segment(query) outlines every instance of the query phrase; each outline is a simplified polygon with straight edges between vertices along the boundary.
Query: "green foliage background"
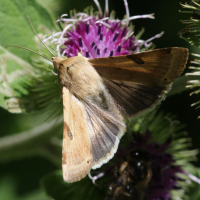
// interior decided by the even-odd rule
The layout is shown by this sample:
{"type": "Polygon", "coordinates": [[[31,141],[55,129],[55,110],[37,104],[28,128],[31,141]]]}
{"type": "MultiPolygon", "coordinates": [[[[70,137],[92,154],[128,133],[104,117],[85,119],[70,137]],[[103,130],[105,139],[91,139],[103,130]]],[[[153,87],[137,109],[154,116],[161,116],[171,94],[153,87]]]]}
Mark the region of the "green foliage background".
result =
{"type": "MultiPolygon", "coordinates": [[[[53,121],[52,123],[45,122],[45,118],[42,113],[38,118],[38,113],[26,114],[12,114],[0,107],[0,137],[16,135],[16,140],[20,140],[17,136],[18,133],[30,134],[30,129],[33,136],[28,143],[19,142],[22,146],[18,145],[17,141],[15,146],[7,144],[7,146],[0,140],[0,199],[13,200],[31,200],[35,199],[46,200],[50,199],[40,187],[40,181],[43,176],[54,170],[60,169],[61,165],[59,160],[61,153],[56,149],[43,142],[49,139],[55,134],[62,136],[62,122],[56,123],[61,129],[55,133],[56,128],[53,121]],[[46,134],[35,140],[34,130],[40,130],[41,126],[46,130],[46,134]],[[52,150],[55,154],[51,157],[52,150]]],[[[59,18],[60,14],[69,13],[74,7],[78,11],[83,11],[84,8],[92,4],[97,11],[95,4],[92,0],[42,0],[0,0],[0,66],[5,59],[6,62],[9,67],[5,73],[10,75],[9,69],[13,70],[13,66],[18,66],[18,71],[14,72],[15,78],[9,79],[11,76],[3,77],[10,80],[6,87],[16,88],[11,93],[20,90],[18,81],[30,84],[28,80],[19,79],[21,72],[26,73],[33,73],[31,62],[32,53],[18,48],[5,48],[9,45],[17,45],[31,49],[37,52],[38,46],[34,39],[34,34],[28,21],[27,14],[30,18],[34,27],[38,33],[48,32],[51,33],[56,29],[55,19],[59,18]]],[[[137,15],[155,13],[155,20],[145,19],[140,19],[133,21],[136,33],[143,27],[145,27],[145,32],[141,39],[147,39],[165,30],[165,34],[159,39],[154,40],[156,48],[169,47],[185,47],[189,48],[191,52],[199,53],[199,48],[190,45],[176,34],[184,27],[179,20],[184,19],[189,19],[191,14],[182,14],[177,11],[181,9],[178,0],[159,1],[155,0],[128,0],[129,5],[130,15],[137,15]]],[[[189,91],[184,88],[186,84],[186,77],[179,80],[179,82],[174,84],[174,91],[176,91],[176,95],[170,96],[163,102],[159,109],[165,112],[170,112],[176,114],[177,118],[181,123],[186,124],[185,129],[193,140],[194,148],[199,148],[200,144],[200,127],[197,118],[199,113],[189,106],[191,103],[195,102],[200,98],[197,96],[189,97],[189,91]]],[[[118,18],[122,19],[125,13],[123,0],[110,0],[109,3],[110,10],[115,10],[118,18]]],[[[196,193],[193,191],[190,193],[198,197],[190,196],[192,200],[200,198],[199,189],[198,187],[196,193]]],[[[19,97],[28,93],[28,89],[29,85],[27,84],[27,90],[17,94],[19,97]]],[[[99,0],[100,4],[104,9],[105,0],[99,0]]],[[[0,94],[0,104],[4,96],[10,94],[0,94]]],[[[199,167],[200,163],[196,161],[195,165],[199,167]]],[[[3,108],[7,108],[7,104],[3,104],[3,108]]],[[[3,69],[0,67],[0,74],[3,69]]],[[[0,90],[2,86],[0,82],[0,90]]],[[[49,180],[47,176],[45,180],[49,180]]]]}

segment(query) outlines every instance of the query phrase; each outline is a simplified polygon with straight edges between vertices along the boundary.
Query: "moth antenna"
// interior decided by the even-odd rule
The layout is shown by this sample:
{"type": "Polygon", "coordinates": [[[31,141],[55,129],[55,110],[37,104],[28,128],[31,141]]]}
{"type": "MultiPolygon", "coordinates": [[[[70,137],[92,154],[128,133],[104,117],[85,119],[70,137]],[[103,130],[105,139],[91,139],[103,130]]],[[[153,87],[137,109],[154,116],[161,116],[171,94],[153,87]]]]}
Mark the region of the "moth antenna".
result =
{"type": "Polygon", "coordinates": [[[38,38],[41,42],[51,54],[55,57],[56,57],[52,52],[45,44],[38,35],[35,30],[28,15],[27,16],[27,17],[29,21],[34,32],[38,38]]]}
{"type": "Polygon", "coordinates": [[[36,54],[47,59],[48,60],[52,62],[52,60],[43,55],[40,54],[34,51],[24,47],[14,45],[10,45],[6,47],[16,47],[24,49],[36,54]]]}

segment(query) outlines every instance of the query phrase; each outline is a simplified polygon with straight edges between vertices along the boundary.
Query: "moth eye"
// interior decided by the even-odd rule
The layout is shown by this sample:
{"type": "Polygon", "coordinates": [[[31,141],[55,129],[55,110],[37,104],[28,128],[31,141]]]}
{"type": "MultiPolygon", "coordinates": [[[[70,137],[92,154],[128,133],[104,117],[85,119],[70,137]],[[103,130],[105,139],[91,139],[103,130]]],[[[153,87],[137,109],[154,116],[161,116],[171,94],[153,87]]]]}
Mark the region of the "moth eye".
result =
{"type": "Polygon", "coordinates": [[[69,68],[68,66],[67,69],[67,73],[69,69],[69,68]]]}
{"type": "Polygon", "coordinates": [[[58,70],[64,69],[62,68],[64,67],[63,64],[59,64],[58,70]]]}

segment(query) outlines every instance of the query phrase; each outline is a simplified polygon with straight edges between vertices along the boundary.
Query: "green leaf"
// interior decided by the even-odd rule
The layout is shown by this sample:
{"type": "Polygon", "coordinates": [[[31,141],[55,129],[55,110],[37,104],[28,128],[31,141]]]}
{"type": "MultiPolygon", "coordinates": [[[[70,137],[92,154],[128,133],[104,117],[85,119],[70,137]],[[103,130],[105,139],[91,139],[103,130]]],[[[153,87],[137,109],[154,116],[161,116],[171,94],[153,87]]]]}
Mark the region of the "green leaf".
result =
{"type": "MultiPolygon", "coordinates": [[[[37,45],[33,39],[35,35],[28,20],[27,15],[28,15],[37,33],[38,31],[43,32],[43,34],[45,29],[55,30],[54,21],[55,21],[50,13],[43,7],[34,0],[22,0],[18,1],[8,0],[1,0],[0,7],[0,27],[1,33],[0,42],[1,46],[5,47],[9,45],[16,45],[28,48],[37,51],[37,45]]],[[[28,61],[30,61],[30,55],[33,53],[17,48],[10,48],[11,52],[28,61]]]]}
{"type": "Polygon", "coordinates": [[[25,195],[19,195],[16,191],[18,188],[19,187],[15,179],[10,175],[8,175],[6,174],[5,176],[1,177],[0,182],[0,197],[1,199],[12,200],[37,200],[35,199],[44,200],[50,200],[45,194],[43,191],[39,190],[37,190],[33,192],[31,192],[25,195]]]}
{"type": "Polygon", "coordinates": [[[30,94],[30,90],[34,87],[34,84],[37,79],[35,75],[38,71],[37,67],[33,67],[30,63],[33,53],[29,51],[22,49],[14,47],[10,47],[7,50],[4,48],[10,45],[15,45],[25,47],[37,52],[39,47],[38,42],[38,38],[35,42],[36,36],[27,17],[28,14],[35,29],[38,34],[40,32],[50,34],[53,32],[49,30],[55,30],[54,21],[51,13],[47,9],[42,6],[35,0],[22,0],[18,1],[8,0],[2,0],[0,4],[0,28],[1,32],[0,43],[1,44],[0,49],[0,106],[9,111],[13,113],[20,113],[28,111],[27,102],[31,105],[29,101],[35,98],[24,99],[24,97],[30,94]]]}
{"type": "Polygon", "coordinates": [[[71,200],[78,200],[82,199],[89,200],[101,200],[105,198],[105,195],[103,190],[102,190],[97,186],[93,184],[91,180],[87,177],[78,182],[72,183],[67,183],[63,181],[62,172],[61,170],[53,172],[47,175],[42,179],[41,183],[44,189],[49,196],[56,200],[62,200],[66,199],[71,200]]]}
{"type": "Polygon", "coordinates": [[[33,83],[31,77],[33,77],[34,73],[34,69],[29,63],[17,56],[16,56],[0,46],[0,106],[9,111],[15,113],[19,113],[23,112],[23,108],[21,104],[20,103],[20,99],[23,95],[27,95],[29,94],[28,87],[32,85],[33,83]]]}
{"type": "Polygon", "coordinates": [[[57,119],[53,120],[50,122],[43,122],[42,124],[19,133],[14,133],[11,135],[5,136],[0,138],[0,162],[5,162],[11,160],[17,159],[30,156],[33,155],[41,155],[47,157],[54,162],[60,166],[61,166],[61,144],[57,145],[52,142],[51,143],[51,138],[54,137],[58,136],[59,138],[59,133],[61,133],[61,130],[63,126],[63,121],[62,117],[57,119]]]}

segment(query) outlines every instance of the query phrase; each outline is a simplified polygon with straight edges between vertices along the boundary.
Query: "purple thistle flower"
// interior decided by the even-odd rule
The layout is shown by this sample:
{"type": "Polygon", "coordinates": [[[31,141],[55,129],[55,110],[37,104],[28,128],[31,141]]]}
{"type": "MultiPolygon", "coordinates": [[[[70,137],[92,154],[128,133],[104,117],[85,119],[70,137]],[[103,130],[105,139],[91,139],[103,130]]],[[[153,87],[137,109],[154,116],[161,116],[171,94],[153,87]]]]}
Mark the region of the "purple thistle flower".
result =
{"type": "Polygon", "coordinates": [[[169,153],[172,146],[172,135],[169,136],[164,142],[160,144],[156,142],[150,142],[153,137],[153,132],[148,131],[144,134],[142,134],[133,132],[134,141],[124,150],[121,146],[116,154],[117,159],[114,166],[105,168],[105,175],[112,176],[112,173],[118,174],[118,176],[110,187],[110,191],[106,199],[107,200],[115,200],[130,199],[134,200],[138,199],[153,200],[170,200],[174,199],[172,193],[175,190],[179,190],[184,189],[180,183],[181,182],[188,183],[188,180],[181,178],[179,174],[185,175],[200,184],[200,180],[198,178],[191,175],[183,169],[183,166],[178,165],[175,158],[173,154],[169,153]]]}
{"type": "MultiPolygon", "coordinates": [[[[157,130],[154,134],[152,131],[146,131],[146,133],[142,134],[138,132],[132,132],[132,141],[127,148],[120,146],[115,156],[118,159],[113,159],[111,164],[104,167],[104,173],[105,177],[113,177],[113,182],[109,188],[110,190],[106,199],[107,200],[120,200],[125,199],[136,200],[140,199],[151,200],[165,200],[180,199],[183,197],[185,188],[190,182],[188,178],[200,184],[200,179],[188,173],[185,169],[187,165],[187,160],[194,159],[197,150],[190,151],[184,148],[190,144],[188,138],[177,138],[174,133],[167,137],[165,131],[164,134],[164,141],[163,139],[163,135],[157,135],[157,130]],[[186,160],[180,161],[183,153],[186,160]],[[177,159],[177,155],[181,155],[179,159],[177,159]],[[156,142],[158,141],[162,141],[161,143],[156,142]],[[176,196],[180,194],[180,197],[176,196]],[[181,191],[180,193],[176,191],[181,191]]],[[[164,130],[166,128],[161,120],[154,120],[161,123],[164,130]]],[[[130,141],[130,137],[125,139],[130,141]]]]}
{"type": "Polygon", "coordinates": [[[134,16],[130,17],[129,12],[127,0],[124,0],[125,7],[126,13],[126,19],[120,20],[113,18],[111,14],[110,18],[109,15],[108,0],[105,1],[105,16],[103,16],[102,10],[99,4],[98,0],[94,0],[94,1],[98,8],[98,14],[94,15],[91,9],[89,13],[79,13],[75,14],[72,18],[64,18],[68,15],[65,14],[60,17],[62,18],[56,21],[60,23],[60,20],[65,27],[64,27],[63,31],[54,34],[46,39],[42,40],[45,42],[50,40],[58,46],[56,47],[58,56],[72,57],[77,55],[77,53],[82,52],[84,56],[90,59],[93,58],[115,56],[122,55],[126,55],[139,52],[141,47],[150,48],[151,44],[150,42],[154,39],[162,36],[163,32],[145,41],[136,39],[133,32],[129,26],[129,21],[140,18],[149,18],[154,19],[153,14],[134,16]]]}
{"type": "Polygon", "coordinates": [[[175,165],[174,162],[175,160],[172,154],[166,153],[167,151],[170,147],[172,141],[172,137],[170,136],[163,144],[159,144],[155,142],[149,143],[148,142],[149,138],[153,137],[151,132],[147,132],[144,136],[140,135],[142,137],[142,141],[135,140],[132,145],[136,148],[141,148],[149,152],[151,159],[152,176],[151,181],[148,188],[149,198],[147,199],[152,200],[158,199],[165,200],[170,200],[171,198],[170,191],[174,190],[175,189],[180,189],[182,188],[178,185],[178,181],[181,180],[177,175],[177,173],[183,173],[181,166],[175,165]],[[143,143],[142,145],[140,144],[143,143]]]}

